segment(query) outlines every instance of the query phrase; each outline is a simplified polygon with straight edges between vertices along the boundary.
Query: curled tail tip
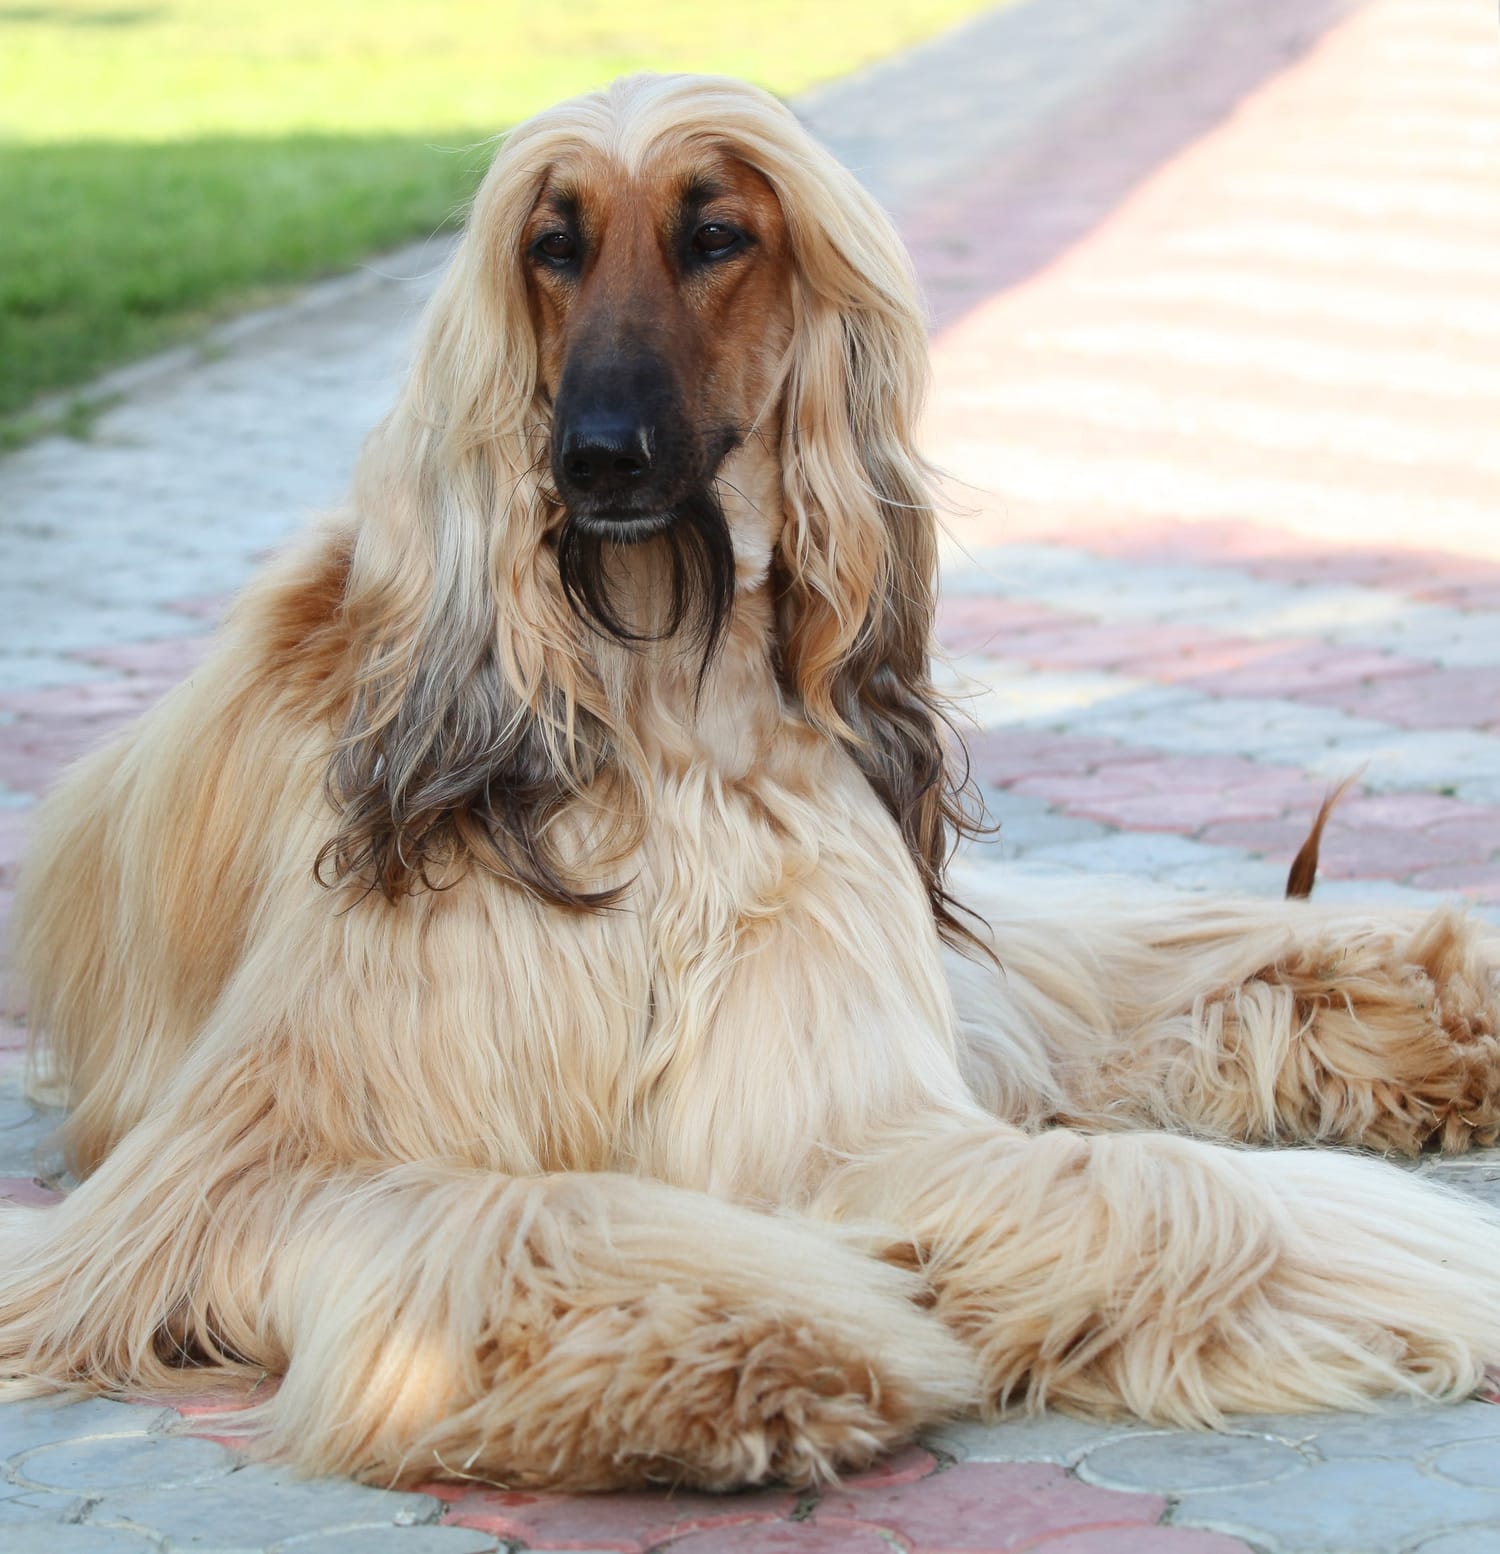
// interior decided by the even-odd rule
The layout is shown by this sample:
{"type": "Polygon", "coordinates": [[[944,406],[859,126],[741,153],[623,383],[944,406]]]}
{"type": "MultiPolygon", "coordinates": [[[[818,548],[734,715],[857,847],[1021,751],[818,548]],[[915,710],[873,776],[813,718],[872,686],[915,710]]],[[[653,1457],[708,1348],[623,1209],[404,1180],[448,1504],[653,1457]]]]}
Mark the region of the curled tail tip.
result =
{"type": "Polygon", "coordinates": [[[1356,773],[1345,778],[1325,794],[1307,837],[1295,857],[1288,874],[1285,892],[1286,899],[1305,899],[1311,896],[1316,879],[1322,835],[1327,822],[1335,809],[1357,782],[1360,774],[1356,773]]]}

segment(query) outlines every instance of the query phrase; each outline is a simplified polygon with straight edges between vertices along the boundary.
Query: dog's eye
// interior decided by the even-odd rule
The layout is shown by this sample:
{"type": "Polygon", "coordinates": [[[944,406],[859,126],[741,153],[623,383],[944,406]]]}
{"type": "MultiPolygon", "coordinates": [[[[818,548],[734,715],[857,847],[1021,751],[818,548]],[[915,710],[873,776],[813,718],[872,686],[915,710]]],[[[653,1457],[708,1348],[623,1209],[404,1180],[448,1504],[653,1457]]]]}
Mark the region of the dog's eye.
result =
{"type": "Polygon", "coordinates": [[[573,238],[566,232],[556,231],[543,235],[534,245],[534,251],[540,256],[555,263],[567,263],[577,256],[577,246],[573,238]]]}
{"type": "Polygon", "coordinates": [[[692,246],[695,252],[701,255],[715,257],[728,253],[742,243],[741,234],[724,224],[715,222],[708,222],[699,226],[692,235],[692,246]]]}

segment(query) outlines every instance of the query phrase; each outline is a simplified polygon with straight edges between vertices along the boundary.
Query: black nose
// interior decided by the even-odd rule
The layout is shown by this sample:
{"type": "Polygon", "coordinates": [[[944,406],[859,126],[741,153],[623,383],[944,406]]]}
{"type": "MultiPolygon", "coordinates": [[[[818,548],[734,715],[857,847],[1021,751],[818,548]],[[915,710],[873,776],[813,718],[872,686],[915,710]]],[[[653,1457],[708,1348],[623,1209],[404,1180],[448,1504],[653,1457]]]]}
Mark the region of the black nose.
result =
{"type": "Polygon", "coordinates": [[[639,496],[653,465],[653,440],[652,429],[633,415],[608,411],[596,411],[573,417],[566,426],[558,452],[558,474],[567,485],[596,499],[639,496]]]}

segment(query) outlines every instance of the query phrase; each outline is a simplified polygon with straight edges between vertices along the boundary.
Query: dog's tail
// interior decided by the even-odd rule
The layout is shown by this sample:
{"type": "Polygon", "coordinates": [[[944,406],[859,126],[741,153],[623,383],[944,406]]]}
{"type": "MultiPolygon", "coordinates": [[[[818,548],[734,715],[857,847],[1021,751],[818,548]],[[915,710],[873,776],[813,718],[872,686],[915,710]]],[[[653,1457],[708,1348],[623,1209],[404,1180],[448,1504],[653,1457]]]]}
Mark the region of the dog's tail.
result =
{"type": "Polygon", "coordinates": [[[1311,896],[1316,878],[1323,832],[1327,822],[1336,807],[1345,797],[1358,780],[1358,773],[1346,778],[1326,793],[1315,818],[1308,836],[1297,853],[1289,871],[1285,892],[1286,899],[1305,899],[1311,896]]]}

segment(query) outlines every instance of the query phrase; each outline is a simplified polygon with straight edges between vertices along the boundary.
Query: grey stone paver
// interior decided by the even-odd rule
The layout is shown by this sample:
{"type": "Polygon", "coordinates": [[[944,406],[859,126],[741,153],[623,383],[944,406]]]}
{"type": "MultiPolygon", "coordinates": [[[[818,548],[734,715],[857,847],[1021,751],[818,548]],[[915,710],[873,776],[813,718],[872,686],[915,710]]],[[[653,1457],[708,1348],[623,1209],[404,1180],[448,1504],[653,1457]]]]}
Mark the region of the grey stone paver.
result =
{"type": "MultiPolygon", "coordinates": [[[[1050,1412],[1034,1417],[1018,1416],[995,1423],[958,1422],[924,1437],[937,1449],[961,1459],[986,1462],[1047,1461],[1074,1468],[1100,1452],[1100,1479],[1117,1476],[1121,1462],[1135,1462],[1133,1486],[1170,1494],[1172,1476],[1185,1471],[1179,1453],[1221,1465],[1215,1472],[1239,1474],[1242,1461],[1247,1482],[1259,1476],[1268,1441],[1286,1450],[1307,1464],[1322,1460],[1367,1459],[1405,1460],[1424,1464],[1455,1446],[1494,1447],[1496,1463],[1500,1463],[1500,1410],[1485,1401],[1474,1400],[1443,1406],[1395,1401],[1369,1413],[1238,1415],[1227,1433],[1211,1434],[1165,1430],[1135,1421],[1096,1422],[1050,1412]],[[1152,1468],[1147,1456],[1121,1457],[1127,1449],[1132,1453],[1162,1453],[1152,1468]]],[[[1270,1455],[1290,1466],[1292,1458],[1278,1451],[1270,1455]]]]}
{"type": "Polygon", "coordinates": [[[1080,817],[1059,813],[1044,800],[1006,790],[987,789],[984,793],[985,806],[990,816],[1001,828],[997,836],[976,846],[976,854],[992,863],[997,859],[1010,862],[1041,851],[1049,851],[1069,845],[1101,841],[1112,833],[1106,825],[1080,817]]]}
{"type": "MultiPolygon", "coordinates": [[[[24,1400],[0,1408],[0,1465],[21,1453],[58,1442],[103,1439],[158,1432],[179,1420],[175,1412],[96,1397],[72,1400],[65,1397],[24,1400]]],[[[0,1470],[0,1494],[12,1483],[8,1474],[0,1470]]],[[[35,1498],[38,1492],[11,1489],[24,1498],[35,1498]]]]}
{"type": "Polygon", "coordinates": [[[41,1135],[46,1130],[39,1125],[13,1130],[0,1135],[0,1176],[30,1175],[35,1168],[36,1154],[41,1135]]]}
{"type": "Polygon", "coordinates": [[[1500,1521],[1481,1524],[1472,1524],[1443,1533],[1410,1546],[1409,1554],[1500,1554],[1500,1521]]]}
{"type": "Polygon", "coordinates": [[[1431,1178],[1488,1204],[1500,1211],[1500,1152],[1489,1150],[1450,1160],[1434,1160],[1428,1164],[1425,1174],[1431,1178]]]}
{"type": "Polygon", "coordinates": [[[1163,1431],[1092,1446],[1079,1461],[1079,1477],[1104,1487],[1152,1491],[1174,1495],[1268,1484],[1302,1471],[1310,1462],[1304,1451],[1272,1437],[1235,1430],[1185,1438],[1180,1431],[1163,1431]]]}
{"type": "Polygon", "coordinates": [[[1283,1554],[1404,1554],[1413,1543],[1453,1524],[1492,1523],[1500,1518],[1500,1491],[1472,1489],[1430,1476],[1410,1461],[1347,1459],[1315,1464],[1274,1484],[1186,1494],[1180,1499],[1169,1521],[1239,1535],[1283,1554]]]}
{"type": "Polygon", "coordinates": [[[120,1527],[101,1527],[75,1524],[17,1523],[7,1531],[5,1522],[0,1518],[0,1531],[9,1541],[0,1544],[8,1554],[57,1554],[161,1554],[162,1547],[159,1541],[143,1530],[120,1527]]]}
{"type": "Polygon", "coordinates": [[[267,1554],[346,1554],[490,1554],[503,1546],[496,1537],[476,1530],[449,1526],[432,1526],[416,1529],[362,1527],[325,1531],[290,1538],[269,1547],[267,1554]]]}
{"type": "Polygon", "coordinates": [[[0,1133],[27,1125],[33,1120],[33,1111],[24,1101],[17,1097],[0,1097],[0,1133]]]}
{"type": "Polygon", "coordinates": [[[94,1496],[130,1486],[164,1490],[179,1490],[210,1482],[231,1473],[237,1465],[233,1456],[215,1441],[157,1436],[138,1431],[116,1436],[97,1436],[45,1445],[12,1456],[7,1465],[8,1476],[20,1487],[94,1496]]]}
{"type": "Polygon", "coordinates": [[[1048,1462],[1072,1469],[1089,1450],[1102,1444],[1154,1433],[1152,1426],[1132,1421],[1101,1422],[1081,1419],[1053,1411],[1033,1416],[1014,1416],[996,1423],[960,1420],[928,1433],[922,1439],[931,1449],[962,1461],[1006,1463],[1031,1461],[1048,1462]]]}
{"type": "MultiPolygon", "coordinates": [[[[1129,1422],[1102,1424],[1051,1414],[990,1424],[960,1423],[929,1434],[927,1444],[960,1460],[982,1462],[1048,1461],[1070,1468],[1086,1480],[1104,1487],[1155,1492],[1174,1500],[1168,1522],[1227,1532],[1275,1554],[1411,1554],[1441,1528],[1461,1522],[1465,1538],[1500,1529],[1500,1409],[1475,1401],[1446,1407],[1393,1404],[1371,1414],[1238,1416],[1227,1434],[1200,1434],[1156,1429],[1129,1422]]],[[[1440,1554],[1471,1545],[1455,1543],[1440,1554]]]]}
{"type": "Polygon", "coordinates": [[[1500,1490],[1500,1434],[1482,1440],[1461,1443],[1437,1452],[1429,1459],[1428,1466],[1434,1473],[1458,1483],[1474,1487],[1500,1490]]]}
{"type": "Polygon", "coordinates": [[[306,1536],[385,1530],[394,1548],[403,1549],[402,1539],[412,1530],[427,1529],[438,1520],[442,1504],[430,1496],[384,1490],[335,1479],[305,1480],[267,1464],[240,1464],[226,1477],[176,1490],[119,1487],[99,1498],[84,1517],[89,1522],[123,1521],[151,1528],[171,1550],[214,1550],[216,1554],[257,1554],[261,1549],[306,1536]]]}
{"type": "MultiPolygon", "coordinates": [[[[270,1547],[299,1546],[316,1538],[319,1549],[390,1548],[400,1554],[476,1554],[495,1547],[495,1540],[466,1530],[434,1528],[442,1504],[426,1495],[392,1492],[339,1480],[300,1480],[272,1466],[244,1462],[238,1454],[213,1441],[185,1433],[175,1412],[100,1399],[79,1402],[15,1404],[0,1410],[0,1539],[0,1548],[51,1553],[55,1536],[73,1538],[79,1549],[108,1549],[112,1530],[140,1528],[153,1548],[212,1554],[259,1554],[270,1547]]],[[[134,1549],[137,1533],[119,1546],[134,1549]]]]}

